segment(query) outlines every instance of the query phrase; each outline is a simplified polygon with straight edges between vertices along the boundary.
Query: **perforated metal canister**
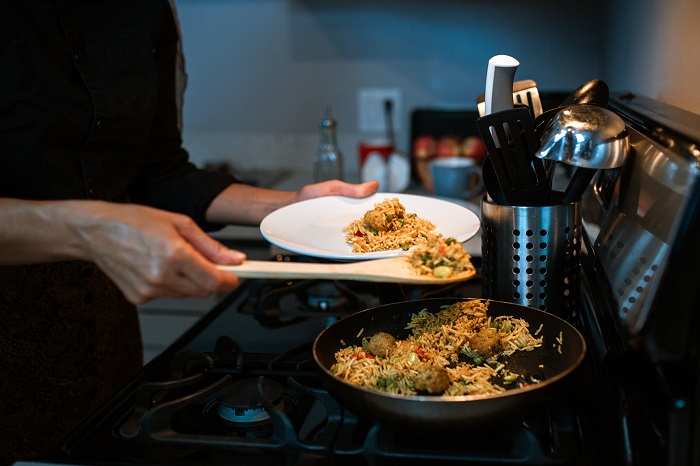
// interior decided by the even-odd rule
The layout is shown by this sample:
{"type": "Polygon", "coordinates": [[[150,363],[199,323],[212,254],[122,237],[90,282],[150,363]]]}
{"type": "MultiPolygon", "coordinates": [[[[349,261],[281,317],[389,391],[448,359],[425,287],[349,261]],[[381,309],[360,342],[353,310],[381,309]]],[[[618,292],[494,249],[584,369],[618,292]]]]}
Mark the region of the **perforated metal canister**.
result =
{"type": "Polygon", "coordinates": [[[482,279],[483,297],[525,305],[546,311],[568,320],[577,312],[580,289],[581,213],[579,202],[546,206],[508,206],[495,204],[484,198],[481,203],[482,223],[482,279]]]}

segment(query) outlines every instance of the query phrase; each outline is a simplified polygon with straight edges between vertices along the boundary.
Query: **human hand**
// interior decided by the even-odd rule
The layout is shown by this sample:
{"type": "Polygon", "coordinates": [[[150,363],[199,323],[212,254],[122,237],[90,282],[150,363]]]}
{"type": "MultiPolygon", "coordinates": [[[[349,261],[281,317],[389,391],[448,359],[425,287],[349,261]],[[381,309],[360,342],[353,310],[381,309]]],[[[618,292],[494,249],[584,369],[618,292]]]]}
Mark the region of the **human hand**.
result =
{"type": "Polygon", "coordinates": [[[192,219],[186,216],[138,205],[104,204],[93,215],[94,220],[79,226],[79,233],[85,241],[88,258],[93,261],[115,282],[127,299],[135,304],[141,304],[157,297],[205,297],[217,292],[227,291],[236,287],[239,282],[238,278],[218,269],[215,264],[237,265],[245,261],[245,253],[229,249],[209,236],[196,225],[192,219]]]}
{"type": "Polygon", "coordinates": [[[326,196],[344,196],[358,198],[368,197],[376,192],[379,185],[377,181],[370,181],[358,184],[352,184],[338,180],[331,180],[315,184],[307,185],[298,191],[296,200],[301,201],[326,196]]]}

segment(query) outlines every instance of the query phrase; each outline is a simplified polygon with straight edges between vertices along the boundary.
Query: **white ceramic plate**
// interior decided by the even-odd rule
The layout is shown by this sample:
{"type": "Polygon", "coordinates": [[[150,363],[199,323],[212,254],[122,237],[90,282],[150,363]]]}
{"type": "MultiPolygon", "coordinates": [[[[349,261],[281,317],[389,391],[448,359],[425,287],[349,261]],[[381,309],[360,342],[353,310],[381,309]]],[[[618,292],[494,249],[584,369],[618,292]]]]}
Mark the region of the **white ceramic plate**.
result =
{"type": "Polygon", "coordinates": [[[468,240],[479,232],[480,224],[478,216],[471,210],[455,203],[435,198],[399,193],[377,193],[369,197],[361,199],[334,196],[317,198],[292,204],[277,210],[265,217],[261,223],[260,230],[266,240],[279,247],[300,254],[323,258],[343,260],[362,260],[395,257],[406,253],[400,250],[381,251],[366,253],[354,253],[350,244],[346,242],[343,229],[354,220],[361,218],[378,203],[388,198],[398,198],[408,213],[415,213],[421,218],[431,221],[436,227],[436,231],[447,237],[453,237],[462,243],[468,240]]]}

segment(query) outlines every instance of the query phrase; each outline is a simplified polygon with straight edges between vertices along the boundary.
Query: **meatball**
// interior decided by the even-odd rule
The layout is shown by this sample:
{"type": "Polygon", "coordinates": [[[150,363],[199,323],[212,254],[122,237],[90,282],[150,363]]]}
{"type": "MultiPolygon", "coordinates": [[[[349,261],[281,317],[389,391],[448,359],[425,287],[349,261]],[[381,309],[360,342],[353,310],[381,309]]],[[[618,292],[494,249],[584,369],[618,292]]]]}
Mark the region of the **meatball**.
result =
{"type": "Polygon", "coordinates": [[[418,374],[414,379],[414,385],[417,390],[422,391],[426,391],[431,394],[436,394],[443,393],[449,387],[451,382],[447,370],[439,366],[429,365],[418,370],[418,374]]]}
{"type": "Polygon", "coordinates": [[[366,212],[363,218],[364,223],[371,228],[377,231],[389,231],[390,225],[387,221],[386,217],[387,216],[375,209],[370,211],[366,212]]]}
{"type": "Polygon", "coordinates": [[[382,206],[366,212],[363,218],[364,223],[371,228],[377,231],[390,231],[395,230],[401,226],[400,220],[405,218],[405,208],[399,204],[393,204],[386,202],[382,204],[382,206]]]}
{"type": "Polygon", "coordinates": [[[387,333],[383,332],[379,332],[372,336],[367,345],[367,350],[375,356],[385,357],[392,352],[395,346],[396,340],[393,336],[387,333]]]}
{"type": "Polygon", "coordinates": [[[498,335],[496,329],[492,328],[483,328],[475,335],[469,339],[469,347],[483,358],[487,359],[494,355],[499,354],[503,349],[503,344],[502,340],[498,335]]]}

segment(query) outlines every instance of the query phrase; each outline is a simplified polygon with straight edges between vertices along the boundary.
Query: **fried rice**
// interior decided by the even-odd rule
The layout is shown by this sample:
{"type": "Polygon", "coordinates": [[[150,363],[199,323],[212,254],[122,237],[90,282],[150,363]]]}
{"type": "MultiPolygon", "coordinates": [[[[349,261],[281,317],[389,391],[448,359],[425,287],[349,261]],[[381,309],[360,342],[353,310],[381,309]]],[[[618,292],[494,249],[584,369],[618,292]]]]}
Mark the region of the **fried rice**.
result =
{"type": "Polygon", "coordinates": [[[376,204],[372,210],[366,212],[362,219],[355,220],[343,230],[355,253],[365,253],[369,252],[401,249],[407,251],[411,249],[410,263],[419,274],[445,278],[453,274],[475,270],[469,256],[462,244],[454,238],[446,238],[435,230],[435,225],[429,221],[418,217],[415,213],[408,213],[396,197],[376,204]]]}
{"type": "Polygon", "coordinates": [[[542,337],[536,338],[529,332],[529,325],[525,320],[506,316],[492,317],[488,315],[488,301],[470,300],[443,307],[439,312],[433,313],[423,310],[413,316],[406,328],[411,330],[409,337],[395,342],[395,347],[385,355],[373,355],[367,349],[368,337],[363,338],[362,346],[352,345],[341,349],[335,354],[336,362],[330,369],[336,376],[351,384],[388,393],[407,396],[421,394],[415,387],[415,380],[426,365],[435,365],[446,370],[450,379],[449,386],[441,396],[474,395],[488,395],[505,391],[504,385],[520,386],[540,382],[534,379],[524,379],[523,375],[511,373],[498,359],[501,355],[510,355],[517,351],[530,351],[542,346],[542,337]],[[503,351],[483,361],[470,347],[469,340],[485,327],[495,328],[503,345],[503,351]],[[501,380],[501,384],[495,384],[491,379],[497,375],[501,380]]]}
{"type": "Polygon", "coordinates": [[[429,221],[418,217],[415,213],[408,213],[397,198],[387,199],[380,203],[375,204],[374,209],[369,211],[360,219],[355,220],[346,226],[343,230],[355,253],[362,253],[400,249],[407,250],[414,245],[428,242],[428,234],[435,231],[435,225],[429,221]]]}

